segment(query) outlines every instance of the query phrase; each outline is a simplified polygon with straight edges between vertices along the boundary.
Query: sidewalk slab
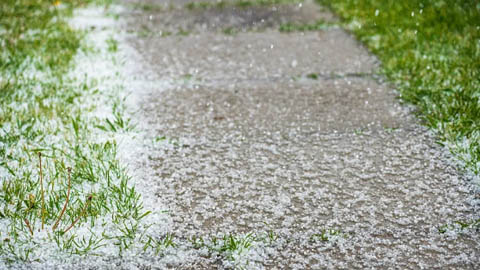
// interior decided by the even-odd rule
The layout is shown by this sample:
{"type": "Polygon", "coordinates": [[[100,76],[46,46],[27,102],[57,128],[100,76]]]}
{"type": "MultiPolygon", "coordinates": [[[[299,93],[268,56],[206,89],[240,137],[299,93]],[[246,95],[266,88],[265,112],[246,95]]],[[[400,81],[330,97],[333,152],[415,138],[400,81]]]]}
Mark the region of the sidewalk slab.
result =
{"type": "Polygon", "coordinates": [[[141,39],[134,37],[130,40],[161,78],[181,78],[185,76],[192,76],[198,80],[213,81],[224,81],[228,80],[233,82],[241,80],[276,78],[289,78],[297,76],[305,76],[312,73],[329,75],[334,74],[361,74],[374,72],[378,67],[378,60],[357,43],[352,37],[341,30],[336,30],[302,33],[293,33],[287,34],[269,31],[260,33],[243,33],[233,36],[208,33],[183,37],[175,36],[160,38],[149,38],[141,39]]]}
{"type": "Polygon", "coordinates": [[[189,134],[193,136],[211,135],[218,139],[227,134],[237,132],[249,138],[258,136],[266,132],[271,133],[288,134],[292,132],[300,134],[310,134],[351,133],[357,132],[412,128],[407,111],[396,104],[394,93],[389,93],[387,85],[381,85],[369,78],[354,78],[346,77],[338,79],[303,79],[299,81],[284,80],[276,81],[248,81],[236,83],[227,82],[207,84],[181,84],[149,98],[148,104],[155,106],[152,110],[152,123],[157,127],[159,132],[169,136],[178,136],[182,134],[189,134]]]}
{"type": "MultiPolygon", "coordinates": [[[[283,16],[278,12],[269,17],[271,26],[262,32],[248,31],[229,36],[219,32],[219,25],[247,29],[263,11],[260,7],[250,9],[256,16],[249,17],[232,9],[192,11],[179,7],[170,17],[156,19],[157,13],[131,14],[130,22],[156,30],[181,27],[194,32],[186,36],[146,37],[130,36],[129,41],[141,56],[146,73],[155,72],[157,81],[169,83],[157,84],[152,80],[149,89],[142,89],[139,117],[148,132],[146,141],[153,143],[147,147],[148,162],[143,165],[155,176],[151,179],[152,191],[166,205],[182,252],[191,248],[188,239],[193,236],[232,235],[271,231],[280,237],[274,244],[253,246],[248,257],[253,269],[409,269],[426,268],[477,269],[480,265],[478,261],[480,236],[476,233],[440,234],[437,227],[459,220],[475,219],[475,196],[466,184],[464,178],[449,161],[447,156],[427,130],[419,125],[418,120],[399,104],[392,88],[373,79],[380,62],[348,34],[339,28],[310,32],[280,33],[274,28],[292,13],[283,16]],[[327,229],[338,230],[339,236],[324,241],[313,238],[327,229]],[[151,23],[143,20],[152,15],[151,23]]],[[[226,258],[210,256],[204,251],[190,250],[188,259],[168,262],[167,269],[230,269],[226,258]]],[[[323,14],[310,16],[298,12],[307,21],[323,14]]]]}
{"type": "MultiPolygon", "coordinates": [[[[417,126],[402,125],[395,131],[371,128],[360,134],[353,132],[334,132],[335,128],[325,133],[304,133],[289,122],[276,120],[255,122],[257,115],[244,114],[235,116],[237,121],[215,118],[213,111],[195,112],[206,100],[192,92],[181,94],[176,90],[170,90],[178,95],[178,100],[166,94],[164,101],[152,100],[158,113],[149,115],[156,133],[178,141],[177,147],[166,145],[148,153],[158,180],[154,193],[169,206],[173,222],[172,229],[182,238],[233,233],[237,234],[273,230],[284,242],[276,246],[269,259],[261,259],[258,264],[271,269],[297,265],[297,269],[325,267],[326,263],[336,266],[343,265],[347,268],[424,265],[455,266],[473,270],[469,265],[480,250],[474,243],[480,241],[478,235],[467,235],[455,241],[440,236],[437,227],[452,220],[472,218],[472,207],[465,198],[471,197],[467,187],[461,187],[462,179],[453,168],[445,162],[442,151],[434,146],[434,141],[425,130],[417,126]],[[338,246],[310,240],[311,236],[333,227],[348,236],[338,246]],[[198,107],[189,99],[198,101],[198,107]]],[[[259,102],[259,115],[268,101],[259,102]]],[[[211,101],[212,108],[226,100],[219,98],[217,103],[211,101]]],[[[321,126],[322,118],[309,119],[321,126]]],[[[251,111],[252,107],[245,106],[245,112],[251,111]]]]}
{"type": "Polygon", "coordinates": [[[230,4],[226,4],[221,7],[210,6],[205,8],[196,8],[190,9],[186,8],[166,9],[162,12],[143,12],[139,10],[135,12],[128,11],[129,18],[136,22],[129,25],[129,31],[142,31],[153,36],[163,36],[169,34],[175,34],[180,32],[193,33],[230,31],[232,33],[250,31],[258,31],[272,28],[278,30],[281,25],[286,23],[305,24],[313,24],[319,21],[326,22],[337,22],[336,18],[330,13],[325,11],[318,5],[310,1],[303,3],[274,5],[256,5],[241,7],[230,4]]]}

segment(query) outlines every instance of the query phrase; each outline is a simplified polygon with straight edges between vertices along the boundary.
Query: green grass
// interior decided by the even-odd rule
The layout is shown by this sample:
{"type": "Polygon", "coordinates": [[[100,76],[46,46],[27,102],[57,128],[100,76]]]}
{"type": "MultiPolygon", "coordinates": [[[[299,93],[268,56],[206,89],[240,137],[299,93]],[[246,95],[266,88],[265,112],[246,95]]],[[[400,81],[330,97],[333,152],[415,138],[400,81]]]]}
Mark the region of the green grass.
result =
{"type": "Polygon", "coordinates": [[[270,231],[263,233],[233,234],[211,235],[207,237],[193,237],[188,240],[194,249],[206,248],[209,252],[209,256],[217,256],[219,255],[225,259],[233,265],[235,269],[249,269],[249,262],[242,261],[241,257],[245,255],[252,247],[260,243],[263,243],[267,245],[272,245],[278,240],[278,236],[274,231],[270,231]]]}
{"type": "Polygon", "coordinates": [[[238,29],[237,29],[233,27],[229,27],[224,29],[223,30],[222,32],[226,35],[236,35],[238,33],[238,29]]]}
{"type": "Polygon", "coordinates": [[[147,3],[135,3],[131,5],[134,10],[141,10],[145,12],[162,12],[166,10],[166,9],[163,5],[159,4],[147,3]]]}
{"type": "Polygon", "coordinates": [[[333,229],[323,229],[318,233],[312,234],[310,238],[311,243],[312,242],[323,241],[321,242],[335,241],[335,239],[341,238],[346,239],[350,236],[349,235],[344,233],[339,230],[333,229]]]}
{"type": "Polygon", "coordinates": [[[408,0],[404,1],[384,0],[319,0],[318,2],[330,8],[341,17],[346,28],[354,33],[382,62],[382,71],[399,91],[403,100],[416,106],[419,115],[425,124],[437,132],[440,143],[449,147],[451,151],[465,166],[469,170],[478,176],[480,172],[480,2],[471,0],[462,1],[450,0],[408,0]]]}
{"type": "MultiPolygon", "coordinates": [[[[5,0],[0,3],[0,207],[0,264],[37,260],[46,246],[54,245],[60,253],[81,255],[92,254],[105,245],[115,245],[120,253],[138,241],[139,223],[148,213],[143,208],[140,196],[129,182],[129,176],[117,157],[117,144],[111,134],[132,130],[132,126],[123,114],[123,101],[119,98],[108,98],[113,116],[105,118],[95,116],[96,104],[94,100],[100,98],[103,93],[115,93],[114,89],[98,89],[101,85],[96,78],[72,75],[68,72],[73,70],[75,56],[81,51],[88,55],[99,53],[82,42],[87,33],[70,28],[66,21],[71,16],[74,9],[85,5],[85,1],[68,1],[56,6],[53,1],[37,0],[5,0]]],[[[117,41],[110,37],[106,42],[105,54],[117,52],[117,41]]]]}
{"type": "Polygon", "coordinates": [[[445,224],[439,227],[438,226],[438,231],[441,235],[449,231],[466,232],[464,231],[471,230],[477,230],[477,232],[480,228],[480,219],[473,219],[475,220],[463,221],[457,220],[450,224],[445,224]]]}
{"type": "MultiPolygon", "coordinates": [[[[193,249],[201,249],[205,248],[208,252],[208,257],[222,257],[233,266],[233,269],[248,269],[252,268],[251,262],[245,259],[245,255],[253,248],[257,246],[268,246],[272,247],[276,245],[281,245],[287,243],[299,243],[305,240],[304,239],[298,238],[287,238],[281,236],[271,229],[260,232],[252,232],[244,234],[225,234],[211,235],[203,237],[199,237],[195,236],[188,239],[193,249]]],[[[308,237],[308,241],[312,244],[317,244],[325,242],[335,242],[341,239],[347,240],[352,236],[337,229],[322,229],[308,237]]]]}
{"type": "Polygon", "coordinates": [[[298,32],[317,31],[329,29],[333,28],[338,27],[338,24],[334,23],[330,23],[322,20],[319,20],[314,23],[310,23],[304,24],[290,22],[282,24],[279,27],[279,31],[282,32],[298,32]]]}

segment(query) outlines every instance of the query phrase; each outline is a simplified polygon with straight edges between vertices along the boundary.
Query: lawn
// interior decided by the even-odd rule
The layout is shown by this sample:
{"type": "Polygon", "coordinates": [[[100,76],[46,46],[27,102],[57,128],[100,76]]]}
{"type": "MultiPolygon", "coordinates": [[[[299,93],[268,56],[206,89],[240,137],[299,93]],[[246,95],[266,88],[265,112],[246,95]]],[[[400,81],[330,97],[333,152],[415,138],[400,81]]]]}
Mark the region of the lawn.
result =
{"type": "MultiPolygon", "coordinates": [[[[0,222],[0,265],[47,260],[51,260],[52,256],[94,254],[98,248],[107,247],[120,253],[135,243],[139,244],[140,220],[150,213],[143,209],[141,198],[129,181],[130,177],[117,158],[117,145],[114,134],[129,130],[128,120],[123,115],[121,100],[104,97],[108,93],[114,93],[114,89],[107,88],[96,78],[75,69],[76,63],[96,58],[97,54],[114,54],[111,38],[105,42],[106,51],[88,45],[84,39],[90,30],[78,30],[71,28],[68,22],[75,8],[84,7],[87,3],[82,1],[12,0],[5,0],[0,2],[0,222]],[[98,114],[100,104],[107,113],[98,114]]],[[[156,245],[155,239],[149,239],[147,247],[156,245]]],[[[143,234],[145,244],[148,236],[143,234]]]]}

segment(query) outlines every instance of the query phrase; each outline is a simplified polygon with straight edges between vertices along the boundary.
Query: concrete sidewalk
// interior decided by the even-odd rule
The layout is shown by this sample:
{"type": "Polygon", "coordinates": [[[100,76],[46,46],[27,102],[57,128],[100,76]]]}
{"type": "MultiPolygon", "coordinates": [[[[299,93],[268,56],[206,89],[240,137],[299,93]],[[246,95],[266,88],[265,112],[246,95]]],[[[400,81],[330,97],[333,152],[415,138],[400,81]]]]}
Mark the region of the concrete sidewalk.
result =
{"type": "Polygon", "coordinates": [[[462,176],[447,161],[446,155],[407,109],[399,104],[394,91],[377,77],[378,60],[342,29],[332,27],[319,31],[282,33],[277,30],[284,23],[314,23],[318,21],[335,22],[337,18],[310,0],[295,4],[238,6],[231,4],[187,8],[188,1],[143,1],[127,0],[123,16],[128,22],[129,42],[143,58],[145,73],[154,74],[150,88],[138,91],[141,109],[138,116],[149,128],[151,138],[165,138],[173,143],[151,149],[149,169],[156,173],[154,192],[167,206],[172,219],[171,230],[176,236],[181,249],[190,249],[197,255],[160,264],[173,269],[227,269],[237,264],[220,255],[196,251],[187,239],[215,235],[273,232],[278,238],[272,243],[253,246],[238,265],[250,269],[479,269],[480,235],[473,233],[440,234],[437,227],[459,220],[467,220],[475,215],[469,201],[471,194],[462,176]],[[329,229],[328,242],[319,236],[329,229]],[[169,81],[168,87],[155,82],[169,81]]]}

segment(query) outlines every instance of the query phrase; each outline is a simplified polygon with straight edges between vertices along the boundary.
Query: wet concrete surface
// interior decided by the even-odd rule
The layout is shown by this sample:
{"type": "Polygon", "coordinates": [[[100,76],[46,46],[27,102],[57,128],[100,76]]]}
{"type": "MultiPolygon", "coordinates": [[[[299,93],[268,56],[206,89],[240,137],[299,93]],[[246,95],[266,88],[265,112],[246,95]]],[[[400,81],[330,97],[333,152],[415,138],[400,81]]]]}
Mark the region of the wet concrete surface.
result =
{"type": "Polygon", "coordinates": [[[239,132],[251,138],[267,133],[286,133],[293,132],[304,135],[340,133],[366,130],[404,127],[413,125],[406,120],[406,114],[394,100],[393,95],[384,95],[388,88],[384,85],[380,85],[371,78],[355,78],[345,77],[334,79],[321,79],[315,80],[303,79],[299,81],[287,80],[253,80],[237,83],[218,81],[189,85],[180,85],[158,96],[152,95],[150,99],[152,108],[160,117],[154,119],[156,127],[169,136],[179,136],[175,134],[190,134],[194,136],[208,135],[220,140],[225,134],[239,132]]]}
{"type": "Polygon", "coordinates": [[[157,7],[161,12],[156,11],[155,6],[136,6],[137,8],[131,11],[129,15],[135,19],[135,24],[130,25],[129,30],[134,32],[139,31],[151,36],[160,36],[168,34],[175,34],[181,32],[194,32],[192,33],[227,31],[237,32],[248,31],[257,31],[279,26],[286,23],[295,23],[299,24],[312,23],[319,21],[331,22],[336,20],[333,16],[314,3],[308,1],[304,3],[300,3],[279,5],[257,5],[242,7],[227,2],[224,6],[219,7],[211,6],[204,8],[181,9],[175,8],[163,8],[160,6],[157,7]]]}
{"type": "Polygon", "coordinates": [[[186,5],[193,2],[199,2],[215,4],[221,2],[232,3],[230,2],[235,2],[238,0],[200,0],[202,1],[190,0],[123,0],[122,3],[127,6],[129,7],[134,6],[142,6],[146,5],[151,6],[159,6],[165,8],[173,7],[174,8],[182,8],[186,5]]]}
{"type": "MultiPolygon", "coordinates": [[[[128,40],[143,58],[144,68],[155,77],[139,98],[140,116],[148,130],[149,139],[161,138],[160,143],[149,148],[147,166],[153,173],[156,181],[152,190],[167,206],[172,219],[171,230],[181,239],[197,236],[273,231],[280,237],[273,245],[252,247],[248,269],[479,269],[480,235],[476,232],[440,234],[437,227],[458,220],[468,220],[476,217],[476,198],[465,179],[448,161],[446,154],[406,108],[400,105],[392,89],[372,77],[378,67],[378,61],[349,35],[338,29],[306,33],[280,34],[274,26],[268,28],[262,33],[247,32],[232,36],[216,32],[215,27],[206,27],[204,32],[181,37],[176,36],[139,38],[134,35],[128,40]],[[335,241],[319,241],[312,237],[325,229],[340,230],[342,236],[335,241]],[[317,80],[304,78],[309,73],[322,74],[317,80]],[[156,85],[163,80],[171,83],[156,85]]],[[[167,267],[178,269],[228,269],[226,258],[212,258],[200,252],[186,259],[168,262],[167,267]]],[[[149,13],[131,15],[128,22],[142,24],[149,13]]],[[[236,17],[227,10],[216,10],[221,18],[236,17]]],[[[180,9],[175,12],[192,12],[180,9]]]]}
{"type": "Polygon", "coordinates": [[[201,7],[203,4],[207,4],[206,8],[221,7],[235,6],[242,7],[242,3],[248,3],[248,5],[243,5],[243,7],[251,7],[250,4],[254,3],[258,4],[254,6],[279,6],[287,4],[310,4],[314,1],[310,0],[287,0],[283,1],[267,0],[123,0],[122,4],[127,7],[131,10],[140,9],[147,11],[154,9],[169,10],[182,9],[187,12],[193,8],[187,7],[192,4],[200,7],[198,9],[205,9],[205,7],[201,7]]]}
{"type": "Polygon", "coordinates": [[[175,36],[163,38],[132,38],[132,43],[141,49],[139,50],[161,78],[181,78],[185,76],[193,76],[196,80],[211,81],[225,80],[234,82],[241,80],[287,78],[307,75],[313,73],[328,75],[335,74],[358,74],[374,72],[378,65],[376,58],[372,56],[347,34],[340,30],[330,30],[317,32],[285,34],[271,31],[263,33],[243,33],[233,36],[209,33],[184,37],[175,36]]]}

